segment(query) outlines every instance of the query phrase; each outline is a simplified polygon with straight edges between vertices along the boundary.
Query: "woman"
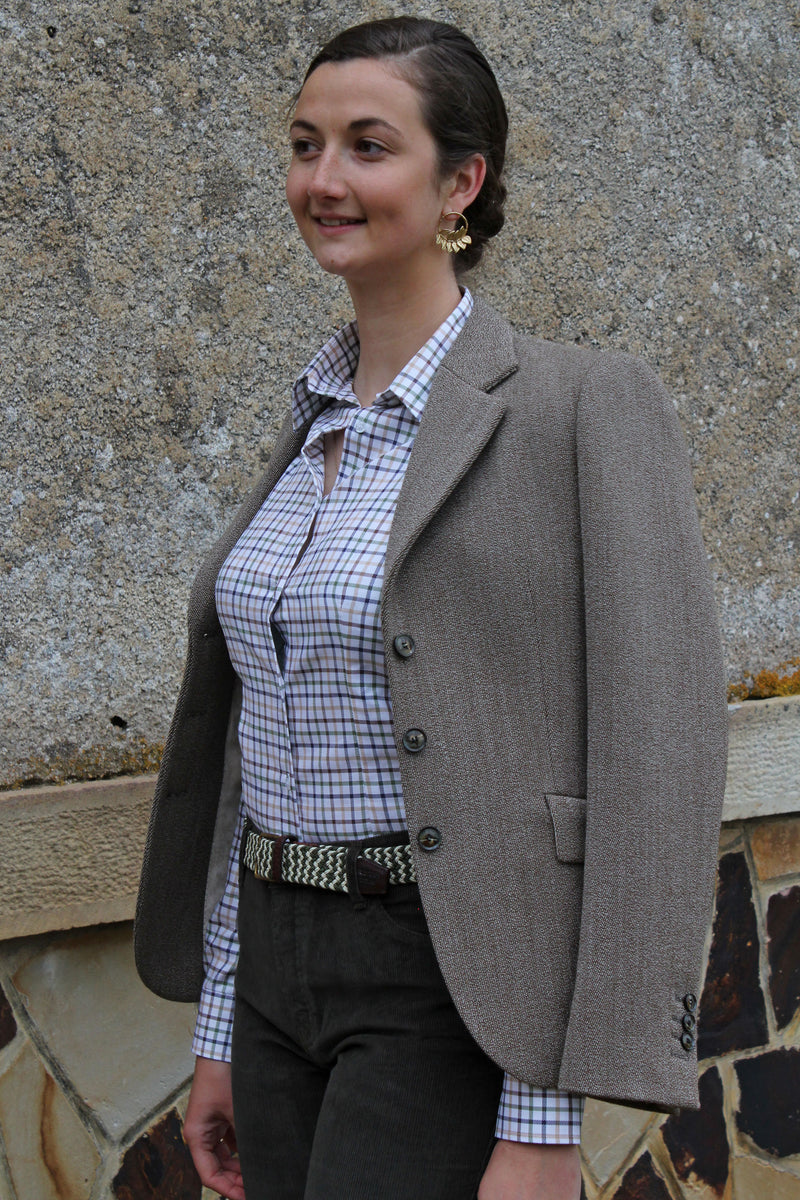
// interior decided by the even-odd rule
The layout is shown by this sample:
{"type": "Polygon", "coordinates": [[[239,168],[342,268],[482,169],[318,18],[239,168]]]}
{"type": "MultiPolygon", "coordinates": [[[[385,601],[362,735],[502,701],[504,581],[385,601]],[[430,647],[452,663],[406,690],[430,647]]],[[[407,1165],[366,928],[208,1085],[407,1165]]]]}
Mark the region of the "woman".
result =
{"type": "Polygon", "coordinates": [[[651,371],[635,360],[520,338],[494,311],[459,287],[454,267],[472,266],[502,221],[506,112],[490,67],[468,38],[448,25],[407,18],[363,25],[335,37],[312,62],[293,112],[287,198],[303,238],[323,270],[345,278],[358,322],[335,335],[301,376],[268,470],[202,568],[191,598],[188,666],[159,780],[137,919],[137,956],[144,982],[171,999],[202,997],[195,1042],[198,1062],[184,1129],[203,1182],[235,1200],[472,1200],[571,1200],[581,1192],[577,1144],[585,1093],[654,1107],[697,1106],[695,1008],[724,777],[725,712],[713,602],[695,516],[689,469],[672,407],[651,371]]]}

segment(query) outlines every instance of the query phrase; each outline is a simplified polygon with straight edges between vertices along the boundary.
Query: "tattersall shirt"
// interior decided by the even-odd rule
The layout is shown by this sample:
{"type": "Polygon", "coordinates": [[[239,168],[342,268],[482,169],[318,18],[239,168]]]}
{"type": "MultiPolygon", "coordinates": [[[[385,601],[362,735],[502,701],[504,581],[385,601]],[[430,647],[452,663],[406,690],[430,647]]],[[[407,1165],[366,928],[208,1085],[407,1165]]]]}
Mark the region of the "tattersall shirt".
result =
{"type": "MultiPolygon", "coordinates": [[[[228,1059],[233,1007],[233,975],[237,960],[236,919],[240,830],[245,814],[263,831],[316,843],[349,841],[407,828],[380,624],[381,589],[388,536],[413,442],[436,371],[470,315],[473,300],[467,290],[455,310],[371,406],[362,408],[351,387],[360,352],[356,325],[341,329],[320,351],[294,386],[292,415],[295,429],[314,418],[300,455],[291,463],[223,564],[216,586],[217,606],[231,660],[244,688],[239,734],[242,753],[242,813],[230,860],[226,890],[211,918],[206,937],[206,977],[194,1040],[195,1054],[216,1059],[228,1059]],[[324,433],[345,430],[342,457],[334,489],[324,497],[324,433]]],[[[496,1136],[515,1141],[570,1143],[579,1141],[583,1098],[551,1089],[537,1088],[505,1076],[496,1136]]],[[[458,413],[453,414],[453,437],[458,437],[458,413]]]]}

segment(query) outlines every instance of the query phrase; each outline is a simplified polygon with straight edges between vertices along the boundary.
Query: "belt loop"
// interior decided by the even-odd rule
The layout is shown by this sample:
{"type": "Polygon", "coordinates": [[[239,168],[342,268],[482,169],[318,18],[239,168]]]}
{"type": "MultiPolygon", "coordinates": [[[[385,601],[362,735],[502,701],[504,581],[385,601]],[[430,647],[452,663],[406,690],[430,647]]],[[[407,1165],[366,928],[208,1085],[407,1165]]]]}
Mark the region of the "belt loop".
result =
{"type": "Polygon", "coordinates": [[[272,841],[271,848],[269,874],[269,878],[270,882],[277,882],[281,880],[282,876],[282,864],[283,850],[285,843],[290,839],[287,835],[283,835],[270,840],[272,841]]]}
{"type": "Polygon", "coordinates": [[[363,846],[363,841],[357,844],[348,846],[346,865],[346,870],[348,893],[352,897],[354,909],[358,911],[364,910],[368,905],[361,892],[358,877],[357,865],[363,846]]]}
{"type": "Polygon", "coordinates": [[[240,894],[243,887],[246,868],[245,861],[245,854],[249,832],[253,828],[248,816],[245,816],[243,821],[240,846],[239,849],[239,888],[240,894]]]}

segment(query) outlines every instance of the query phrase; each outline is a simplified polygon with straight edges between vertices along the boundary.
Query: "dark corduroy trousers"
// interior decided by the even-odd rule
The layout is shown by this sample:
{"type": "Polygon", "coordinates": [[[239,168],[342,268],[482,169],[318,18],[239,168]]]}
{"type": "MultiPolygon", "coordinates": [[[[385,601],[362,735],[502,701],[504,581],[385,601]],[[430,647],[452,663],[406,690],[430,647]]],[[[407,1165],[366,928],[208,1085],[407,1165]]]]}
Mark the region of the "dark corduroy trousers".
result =
{"type": "Polygon", "coordinates": [[[233,1075],[235,1122],[247,1200],[473,1200],[490,1151],[503,1075],[469,1036],[447,992],[434,955],[416,885],[394,885],[385,896],[361,899],[302,886],[263,883],[247,871],[243,876],[239,913],[240,952],[233,1043],[233,1075]]]}

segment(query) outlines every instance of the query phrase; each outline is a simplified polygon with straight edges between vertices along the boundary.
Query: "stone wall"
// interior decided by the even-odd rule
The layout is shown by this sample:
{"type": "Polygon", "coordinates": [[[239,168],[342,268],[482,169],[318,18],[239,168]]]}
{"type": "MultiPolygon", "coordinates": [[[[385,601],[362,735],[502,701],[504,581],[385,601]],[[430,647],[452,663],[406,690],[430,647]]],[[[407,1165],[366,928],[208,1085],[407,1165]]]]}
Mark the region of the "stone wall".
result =
{"type": "MultiPolygon", "coordinates": [[[[191,1062],[188,1051],[192,1009],[157,1000],[145,990],[134,973],[128,923],[5,942],[0,949],[0,1200],[200,1200],[201,1191],[180,1134],[191,1062]]],[[[800,1200],[800,816],[779,816],[725,825],[721,842],[718,887],[708,966],[700,1003],[698,1046],[701,1063],[701,1110],[668,1117],[594,1101],[588,1103],[582,1145],[588,1200],[800,1200]]]]}
{"type": "MultiPolygon", "coordinates": [[[[195,564],[265,460],[294,375],[323,336],[348,313],[343,289],[314,270],[284,208],[285,109],[311,51],[340,24],[392,12],[389,4],[287,0],[109,0],[9,0],[0,11],[0,298],[3,416],[0,434],[2,712],[0,786],[152,770],[164,738],[184,652],[184,604],[195,564]]],[[[522,327],[547,337],[641,352],[660,369],[675,397],[694,463],[701,515],[713,566],[732,679],[798,653],[798,361],[798,81],[800,25],[794,0],[574,0],[563,3],[458,0],[436,10],[474,33],[495,65],[512,114],[508,222],[476,286],[522,327]]]]}
{"type": "Polygon", "coordinates": [[[587,1193],[598,1200],[800,1200],[800,818],[793,816],[725,825],[721,842],[715,910],[697,1029],[701,1109],[668,1118],[592,1102],[583,1140],[587,1193]]]}
{"type": "MultiPolygon", "coordinates": [[[[0,500],[2,506],[0,787],[148,771],[158,760],[181,668],[186,595],[196,562],[267,457],[292,378],[325,334],[348,315],[345,291],[312,268],[282,202],[286,107],[311,51],[340,24],[392,13],[388,4],[283,1],[11,0],[0,11],[0,343],[3,347],[0,500]]],[[[460,1],[436,10],[474,33],[497,70],[512,116],[507,225],[474,285],[522,327],[543,336],[642,353],[659,369],[673,392],[693,460],[700,511],[715,576],[731,680],[799,653],[798,448],[800,442],[798,270],[800,17],[789,0],[577,0],[563,4],[460,1]]],[[[65,923],[117,920],[129,902],[113,886],[131,867],[123,861],[90,892],[76,874],[67,903],[56,859],[37,913],[15,892],[30,935],[0,944],[0,1200],[193,1200],[200,1195],[181,1140],[191,1013],[149,997],[134,977],[126,923],[52,933],[51,902],[65,923]]],[[[725,826],[707,980],[701,1001],[702,1111],[672,1119],[591,1103],[583,1141],[590,1200],[800,1200],[800,817],[771,816],[725,826]]],[[[82,830],[106,815],[107,794],[86,793],[66,816],[47,795],[27,792],[5,828],[15,865],[20,842],[86,845],[82,830]]],[[[132,785],[126,813],[141,826],[142,798],[132,785]]],[[[742,768],[758,778],[761,764],[747,758],[742,768]]]]}

